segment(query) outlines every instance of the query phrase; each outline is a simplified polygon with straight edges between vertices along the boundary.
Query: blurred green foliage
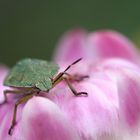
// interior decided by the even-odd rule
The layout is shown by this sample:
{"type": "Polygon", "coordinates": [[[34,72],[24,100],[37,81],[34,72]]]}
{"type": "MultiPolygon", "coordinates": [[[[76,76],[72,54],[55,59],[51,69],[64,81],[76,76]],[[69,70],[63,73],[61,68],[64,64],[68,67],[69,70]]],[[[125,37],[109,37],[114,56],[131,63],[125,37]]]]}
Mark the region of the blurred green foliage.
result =
{"type": "Polygon", "coordinates": [[[139,17],[140,10],[139,6],[140,2],[139,0],[96,0],[46,0],[42,1],[32,0],[17,0],[19,1],[11,0],[1,0],[0,3],[0,62],[4,63],[8,65],[12,65],[18,60],[24,57],[30,57],[46,59],[51,59],[51,56],[59,38],[66,31],[70,29],[78,27],[82,27],[89,31],[92,31],[100,29],[105,29],[107,28],[116,30],[126,35],[130,38],[133,39],[134,34],[139,31],[140,27],[140,15],[139,17]]]}

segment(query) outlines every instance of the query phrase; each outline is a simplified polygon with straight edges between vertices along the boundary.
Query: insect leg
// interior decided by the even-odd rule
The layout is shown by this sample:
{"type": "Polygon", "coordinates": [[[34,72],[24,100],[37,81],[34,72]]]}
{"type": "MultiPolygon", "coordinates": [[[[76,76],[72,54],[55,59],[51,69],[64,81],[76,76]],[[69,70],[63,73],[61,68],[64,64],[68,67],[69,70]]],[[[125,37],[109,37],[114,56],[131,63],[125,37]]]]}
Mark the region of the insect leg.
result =
{"type": "Polygon", "coordinates": [[[5,90],[3,94],[4,94],[4,101],[1,103],[0,104],[2,104],[6,102],[7,102],[7,94],[13,94],[24,93],[22,91],[14,90],[5,90]]]}
{"type": "Polygon", "coordinates": [[[16,123],[16,119],[17,109],[18,105],[20,105],[22,103],[27,101],[35,95],[36,94],[28,94],[30,95],[26,95],[20,99],[15,103],[14,109],[12,122],[8,132],[9,135],[11,135],[12,130],[14,127],[16,123]]]}
{"type": "Polygon", "coordinates": [[[86,92],[77,92],[73,86],[72,85],[68,78],[63,78],[66,82],[70,89],[76,97],[77,96],[78,96],[83,94],[87,96],[89,94],[86,92]]]}
{"type": "Polygon", "coordinates": [[[87,78],[89,78],[89,76],[87,75],[81,76],[75,75],[71,75],[68,73],[65,72],[61,73],[58,74],[57,78],[56,76],[53,80],[52,78],[52,83],[53,87],[59,83],[61,81],[63,80],[61,79],[65,78],[63,76],[59,76],[60,75],[62,75],[62,74],[67,76],[67,79],[69,79],[69,81],[74,81],[79,82],[87,78]]]}
{"type": "Polygon", "coordinates": [[[63,76],[59,82],[63,81],[64,80],[67,84],[70,89],[75,96],[77,96],[82,95],[82,94],[87,96],[89,94],[86,92],[77,92],[73,86],[72,85],[68,78],[64,77],[63,76]]]}
{"type": "Polygon", "coordinates": [[[74,81],[78,82],[82,81],[87,78],[89,78],[89,76],[87,75],[79,76],[81,75],[72,75],[68,73],[64,72],[64,76],[65,75],[68,77],[69,81],[74,81]]]}
{"type": "Polygon", "coordinates": [[[71,68],[69,67],[71,67],[83,59],[81,58],[75,61],[71,64],[62,72],[58,73],[59,74],[55,76],[57,77],[55,77],[52,79],[51,79],[53,87],[59,83],[60,82],[64,80],[66,82],[70,89],[73,93],[75,96],[82,95],[80,94],[88,95],[88,93],[84,92],[77,92],[72,85],[70,81],[70,79],[77,81],[80,81],[84,79],[84,78],[88,78],[88,76],[84,76],[79,78],[80,77],[75,78],[75,77],[70,75],[70,74],[67,73],[67,70],[71,68]],[[63,75],[67,75],[68,77],[68,78],[63,76],[63,75]]]}

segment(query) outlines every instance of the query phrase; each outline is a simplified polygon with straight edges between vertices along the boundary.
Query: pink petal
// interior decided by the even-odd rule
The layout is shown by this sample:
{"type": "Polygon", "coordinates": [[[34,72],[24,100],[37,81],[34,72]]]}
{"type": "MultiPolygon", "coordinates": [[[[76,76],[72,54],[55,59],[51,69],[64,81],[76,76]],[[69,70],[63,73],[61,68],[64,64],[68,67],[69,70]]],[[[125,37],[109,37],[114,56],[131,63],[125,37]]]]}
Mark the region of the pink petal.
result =
{"type": "Polygon", "coordinates": [[[118,79],[118,88],[119,98],[121,109],[121,118],[122,116],[124,120],[127,126],[128,126],[132,129],[136,128],[135,129],[137,130],[139,125],[140,117],[140,69],[139,71],[135,70],[131,71],[130,69],[124,69],[121,74],[119,78],[118,79]]]}
{"type": "Polygon", "coordinates": [[[119,98],[115,95],[117,94],[115,84],[114,86],[112,82],[106,80],[98,79],[98,82],[93,81],[77,83],[73,84],[75,87],[77,91],[84,91],[88,93],[88,97],[75,97],[68,88],[67,86],[61,88],[54,91],[52,92],[54,93],[49,96],[53,96],[51,99],[59,105],[66,113],[67,119],[68,117],[70,121],[72,125],[72,126],[76,128],[81,136],[81,139],[87,140],[88,139],[96,139],[99,135],[103,135],[107,133],[110,134],[115,130],[117,119],[117,112],[118,104],[117,99],[119,98]],[[54,94],[56,94],[56,97],[54,98],[54,94]]]}
{"type": "Polygon", "coordinates": [[[35,97],[29,101],[24,108],[22,113],[22,117],[21,124],[20,124],[22,128],[21,134],[24,138],[26,140],[63,140],[80,140],[76,131],[68,121],[64,114],[54,103],[47,99],[40,97],[35,97]]]}
{"type": "Polygon", "coordinates": [[[2,65],[0,65],[0,103],[2,103],[4,101],[3,90],[7,89],[6,88],[3,84],[5,78],[8,72],[8,68],[6,66],[2,65]]]}
{"type": "Polygon", "coordinates": [[[128,126],[133,130],[138,128],[140,117],[140,82],[140,68],[136,65],[130,62],[124,60],[118,59],[107,59],[109,60],[105,60],[99,67],[98,70],[102,71],[110,77],[111,80],[112,78],[112,82],[116,83],[117,88],[118,92],[118,97],[119,107],[120,105],[118,112],[120,116],[120,120],[122,123],[122,125],[128,126]]]}
{"type": "Polygon", "coordinates": [[[86,32],[80,29],[76,29],[66,33],[64,36],[64,37],[61,38],[59,43],[58,44],[57,49],[56,49],[54,57],[56,63],[57,62],[59,64],[66,62],[67,62],[71,63],[77,59],[85,57],[86,51],[87,51],[85,47],[86,32]]]}
{"type": "Polygon", "coordinates": [[[135,47],[133,43],[130,41],[124,36],[114,31],[110,31],[106,30],[108,31],[100,31],[93,33],[90,34],[88,40],[89,45],[91,52],[96,53],[98,59],[101,59],[114,57],[127,59],[133,62],[139,63],[138,60],[139,60],[139,56],[137,52],[138,51],[135,47]]]}

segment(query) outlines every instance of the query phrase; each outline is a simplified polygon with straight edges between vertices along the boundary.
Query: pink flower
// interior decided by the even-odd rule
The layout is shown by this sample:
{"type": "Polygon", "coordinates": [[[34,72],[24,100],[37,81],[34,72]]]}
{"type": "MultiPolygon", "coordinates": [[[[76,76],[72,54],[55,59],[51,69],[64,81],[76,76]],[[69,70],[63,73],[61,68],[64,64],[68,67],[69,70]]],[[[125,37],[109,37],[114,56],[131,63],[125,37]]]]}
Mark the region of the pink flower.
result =
{"type": "MultiPolygon", "coordinates": [[[[96,140],[138,140],[140,131],[139,121],[140,115],[140,78],[139,55],[137,50],[132,43],[123,36],[118,33],[111,31],[101,31],[89,34],[82,30],[75,30],[67,33],[60,41],[54,56],[54,60],[61,66],[60,72],[67,66],[75,60],[81,57],[84,59],[76,64],[68,71],[70,74],[89,75],[89,78],[79,82],[72,83],[77,91],[83,91],[88,93],[88,97],[75,97],[71,92],[65,83],[61,83],[54,88],[47,94],[42,93],[40,97],[34,97],[25,104],[21,105],[18,109],[17,124],[14,129],[12,136],[8,136],[8,130],[11,123],[13,108],[16,98],[9,94],[9,102],[0,106],[0,140],[53,140],[96,140]]],[[[1,87],[0,101],[3,101],[3,90],[7,88],[1,85],[7,72],[7,68],[0,66],[0,89],[1,87]]]]}

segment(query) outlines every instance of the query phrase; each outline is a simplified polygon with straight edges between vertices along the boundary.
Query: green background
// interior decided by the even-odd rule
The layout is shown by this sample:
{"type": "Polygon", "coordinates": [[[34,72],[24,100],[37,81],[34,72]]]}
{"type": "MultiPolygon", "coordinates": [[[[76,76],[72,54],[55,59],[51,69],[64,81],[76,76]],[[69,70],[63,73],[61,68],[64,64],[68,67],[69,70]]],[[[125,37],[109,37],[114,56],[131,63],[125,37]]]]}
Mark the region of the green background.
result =
{"type": "Polygon", "coordinates": [[[129,37],[132,40],[138,45],[139,40],[140,22],[140,0],[78,0],[46,0],[42,1],[32,0],[20,0],[16,1],[12,0],[0,0],[0,62],[10,66],[14,64],[18,60],[24,57],[32,57],[46,59],[50,59],[53,52],[53,50],[56,45],[58,40],[64,32],[70,29],[78,27],[82,27],[89,31],[92,31],[100,29],[113,29],[118,31],[129,37]]]}

